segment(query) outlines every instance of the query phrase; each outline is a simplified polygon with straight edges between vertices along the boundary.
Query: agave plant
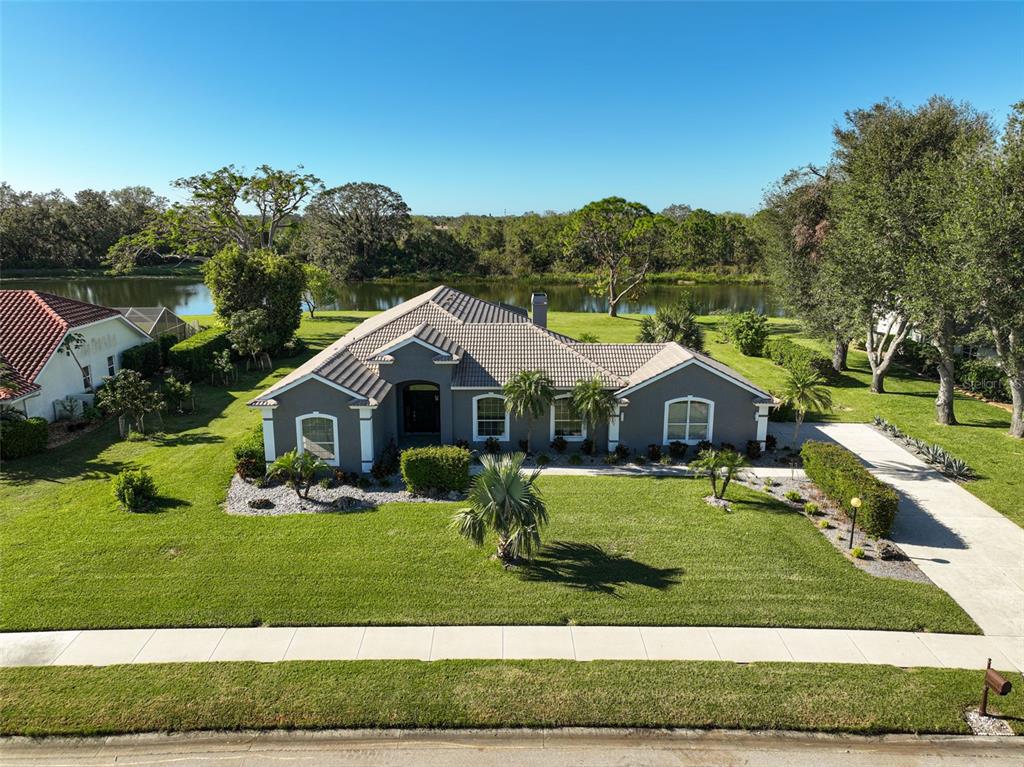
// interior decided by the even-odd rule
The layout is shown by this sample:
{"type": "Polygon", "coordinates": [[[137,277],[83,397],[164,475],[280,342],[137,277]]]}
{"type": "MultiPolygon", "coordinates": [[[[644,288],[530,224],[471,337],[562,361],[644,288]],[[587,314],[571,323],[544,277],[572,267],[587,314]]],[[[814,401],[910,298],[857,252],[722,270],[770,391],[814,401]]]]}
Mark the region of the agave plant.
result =
{"type": "Polygon", "coordinates": [[[966,462],[960,459],[949,457],[943,465],[943,470],[946,475],[955,480],[962,481],[970,479],[974,474],[966,462]]]}
{"type": "Polygon", "coordinates": [[[915,450],[919,455],[924,454],[928,447],[928,443],[923,440],[921,440],[913,437],[912,443],[915,450]]]}
{"type": "Polygon", "coordinates": [[[873,425],[877,428],[881,429],[885,427],[886,423],[887,423],[885,419],[877,415],[873,417],[873,425]]]}
{"type": "Polygon", "coordinates": [[[470,505],[458,511],[453,518],[453,525],[461,535],[476,545],[482,545],[488,529],[497,535],[497,556],[507,563],[521,558],[530,559],[541,546],[540,528],[548,522],[546,506],[535,483],[540,471],[536,470],[528,474],[522,471],[522,464],[526,457],[523,452],[513,454],[489,455],[481,456],[482,471],[475,477],[468,498],[470,505]]]}

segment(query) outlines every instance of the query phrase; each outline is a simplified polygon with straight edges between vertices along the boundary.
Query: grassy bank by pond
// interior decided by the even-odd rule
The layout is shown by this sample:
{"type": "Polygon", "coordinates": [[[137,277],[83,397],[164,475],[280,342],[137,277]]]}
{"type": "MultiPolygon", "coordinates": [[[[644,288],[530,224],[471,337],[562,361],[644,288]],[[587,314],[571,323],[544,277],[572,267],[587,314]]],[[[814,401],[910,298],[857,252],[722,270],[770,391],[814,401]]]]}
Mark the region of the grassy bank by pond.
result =
{"type": "MultiPolygon", "coordinates": [[[[509,572],[457,536],[448,524],[457,504],[389,504],[369,513],[280,517],[236,517],[221,510],[234,465],[230,447],[259,419],[244,403],[287,370],[283,367],[268,376],[245,372],[229,390],[197,386],[198,412],[166,417],[166,435],[142,442],[118,441],[114,423],[46,454],[6,464],[0,489],[0,578],[0,625],[5,630],[102,627],[291,624],[377,624],[544,623],[816,626],[971,632],[978,628],[946,594],[934,586],[872,578],[839,556],[806,519],[775,499],[738,486],[732,491],[735,511],[729,515],[704,504],[705,482],[688,479],[547,477],[541,482],[553,520],[544,537],[551,545],[533,566],[509,572]],[[163,500],[155,513],[134,515],[119,510],[110,495],[109,477],[126,466],[144,466],[152,472],[163,500]]],[[[330,343],[367,314],[332,314],[303,322],[302,335],[317,347],[330,343]]]]}
{"type": "MultiPolygon", "coordinates": [[[[355,661],[343,662],[224,663],[0,669],[0,735],[92,735],[162,731],[321,728],[661,727],[805,730],[868,734],[904,732],[970,734],[961,713],[979,702],[977,671],[813,664],[639,661],[355,661]]],[[[1016,692],[992,702],[1017,732],[1023,732],[1024,696],[1016,692]]]]}

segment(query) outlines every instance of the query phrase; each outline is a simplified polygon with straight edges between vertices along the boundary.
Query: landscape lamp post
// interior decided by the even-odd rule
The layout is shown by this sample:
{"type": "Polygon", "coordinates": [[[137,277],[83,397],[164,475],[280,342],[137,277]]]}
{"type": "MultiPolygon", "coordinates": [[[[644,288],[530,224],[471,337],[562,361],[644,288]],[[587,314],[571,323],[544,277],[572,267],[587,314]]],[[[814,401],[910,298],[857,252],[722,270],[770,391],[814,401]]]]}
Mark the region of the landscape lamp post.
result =
{"type": "Polygon", "coordinates": [[[852,550],[854,538],[854,534],[857,512],[863,503],[859,497],[853,497],[850,502],[850,504],[853,510],[851,524],[849,542],[848,548],[852,550]]]}

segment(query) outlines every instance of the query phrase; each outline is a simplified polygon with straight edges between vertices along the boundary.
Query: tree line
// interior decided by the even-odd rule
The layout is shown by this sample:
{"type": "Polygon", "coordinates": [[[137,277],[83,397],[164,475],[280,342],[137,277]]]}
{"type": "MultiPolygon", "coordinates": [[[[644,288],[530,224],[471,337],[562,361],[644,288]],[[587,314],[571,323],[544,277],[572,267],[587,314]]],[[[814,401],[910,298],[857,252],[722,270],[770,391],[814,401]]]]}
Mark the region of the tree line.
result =
{"type": "Polygon", "coordinates": [[[764,213],[777,234],[767,240],[766,261],[776,293],[813,334],[831,343],[836,370],[844,369],[849,344],[863,342],[872,373],[871,390],[884,394],[886,372],[913,335],[930,350],[939,378],[935,417],[940,424],[955,424],[954,391],[959,345],[983,338],[995,351],[996,361],[1008,381],[1012,402],[1011,434],[1024,438],[1024,102],[1014,105],[1002,130],[970,105],[935,96],[915,109],[890,101],[848,112],[833,131],[833,151],[827,164],[802,166],[783,177],[766,195],[764,213]]]}
{"type": "MultiPolygon", "coordinates": [[[[413,215],[399,193],[381,184],[360,182],[327,188],[319,178],[300,169],[285,171],[262,166],[249,174],[231,166],[171,182],[189,196],[186,202],[173,205],[144,186],[108,191],[83,190],[70,199],[58,191],[41,194],[14,191],[7,183],[0,184],[0,240],[5,268],[106,268],[125,273],[137,267],[180,258],[206,260],[231,243],[242,248],[265,247],[326,268],[336,280],[444,275],[489,276],[525,276],[540,273],[591,273],[601,265],[586,252],[565,242],[573,214],[550,211],[498,216],[486,215],[435,216],[413,215]]],[[[765,216],[710,212],[675,204],[656,214],[643,207],[646,216],[657,217],[661,235],[651,255],[650,271],[703,271],[723,273],[759,273],[764,263],[765,216]]]]}

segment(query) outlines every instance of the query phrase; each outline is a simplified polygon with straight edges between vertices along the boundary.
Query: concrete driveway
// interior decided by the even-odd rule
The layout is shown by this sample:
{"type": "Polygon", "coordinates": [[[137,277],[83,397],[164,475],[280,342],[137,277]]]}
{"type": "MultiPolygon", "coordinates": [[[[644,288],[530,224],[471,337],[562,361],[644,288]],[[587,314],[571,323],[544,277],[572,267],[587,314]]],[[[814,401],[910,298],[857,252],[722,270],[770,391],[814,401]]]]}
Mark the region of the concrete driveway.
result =
{"type": "MultiPolygon", "coordinates": [[[[1005,638],[1009,653],[1019,658],[1024,651],[1024,530],[967,491],[867,424],[808,424],[801,429],[800,440],[813,439],[835,442],[855,453],[877,477],[895,486],[901,496],[900,510],[892,537],[934,583],[951,595],[989,636],[1005,638]]],[[[771,424],[781,444],[790,444],[792,436],[792,424],[771,424]]],[[[1022,491],[1024,487],[1024,467],[1022,467],[1022,491]]]]}

